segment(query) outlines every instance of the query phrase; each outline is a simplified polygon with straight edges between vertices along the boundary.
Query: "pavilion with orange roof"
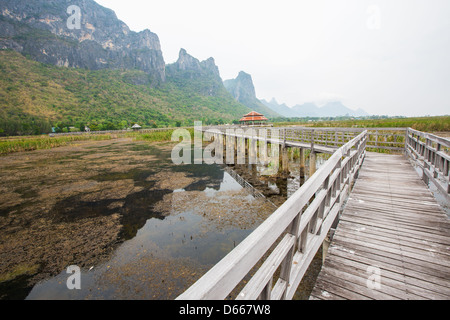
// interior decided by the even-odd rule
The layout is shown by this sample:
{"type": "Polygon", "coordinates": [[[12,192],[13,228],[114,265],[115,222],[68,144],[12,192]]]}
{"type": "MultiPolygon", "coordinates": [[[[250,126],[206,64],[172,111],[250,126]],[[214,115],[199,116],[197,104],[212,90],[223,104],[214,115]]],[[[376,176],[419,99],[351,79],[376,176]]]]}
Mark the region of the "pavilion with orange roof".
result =
{"type": "Polygon", "coordinates": [[[240,121],[241,124],[246,125],[263,125],[267,123],[268,119],[263,115],[254,111],[252,111],[252,112],[244,116],[240,121]]]}

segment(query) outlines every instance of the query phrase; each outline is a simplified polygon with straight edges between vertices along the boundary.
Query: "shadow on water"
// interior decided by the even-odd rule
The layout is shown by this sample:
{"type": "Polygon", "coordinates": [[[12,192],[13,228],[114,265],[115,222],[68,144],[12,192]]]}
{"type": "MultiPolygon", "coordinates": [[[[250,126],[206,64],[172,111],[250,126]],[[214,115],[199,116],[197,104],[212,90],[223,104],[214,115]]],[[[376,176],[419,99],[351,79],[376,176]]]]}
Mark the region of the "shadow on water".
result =
{"type": "Polygon", "coordinates": [[[21,275],[12,280],[8,281],[0,282],[0,293],[4,292],[7,293],[7,296],[2,298],[5,300],[23,300],[31,292],[32,288],[27,284],[32,277],[33,276],[25,275],[21,275]]]}
{"type": "Polygon", "coordinates": [[[148,220],[153,218],[163,220],[164,216],[160,213],[152,209],[155,204],[163,199],[164,195],[171,193],[171,190],[145,190],[128,195],[125,199],[111,199],[88,202],[80,200],[84,195],[77,195],[63,200],[56,204],[49,213],[53,216],[55,222],[73,222],[82,219],[93,218],[101,216],[110,216],[114,214],[120,214],[120,222],[123,226],[120,235],[120,241],[130,240],[135,237],[138,230],[142,228],[148,220]],[[120,202],[120,208],[113,205],[120,202]]]}

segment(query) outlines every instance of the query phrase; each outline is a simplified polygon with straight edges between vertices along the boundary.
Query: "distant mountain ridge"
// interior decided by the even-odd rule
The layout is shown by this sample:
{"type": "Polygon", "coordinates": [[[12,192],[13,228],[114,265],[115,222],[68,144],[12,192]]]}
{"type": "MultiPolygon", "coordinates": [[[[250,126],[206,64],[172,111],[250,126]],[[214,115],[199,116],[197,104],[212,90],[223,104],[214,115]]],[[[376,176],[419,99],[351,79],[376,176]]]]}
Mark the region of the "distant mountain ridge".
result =
{"type": "Polygon", "coordinates": [[[291,108],[284,104],[280,104],[273,98],[269,103],[265,100],[260,100],[263,104],[285,117],[339,117],[344,116],[359,117],[370,116],[367,112],[362,109],[354,110],[347,107],[340,101],[328,102],[324,106],[320,107],[313,103],[307,103],[300,105],[296,105],[291,108]]]}

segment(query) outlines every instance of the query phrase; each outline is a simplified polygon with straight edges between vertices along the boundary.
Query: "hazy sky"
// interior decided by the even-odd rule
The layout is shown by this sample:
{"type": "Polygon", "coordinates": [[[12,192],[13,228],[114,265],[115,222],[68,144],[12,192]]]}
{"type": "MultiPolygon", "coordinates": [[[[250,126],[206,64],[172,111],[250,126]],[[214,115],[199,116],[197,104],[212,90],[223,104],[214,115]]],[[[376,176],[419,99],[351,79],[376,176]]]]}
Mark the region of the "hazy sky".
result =
{"type": "Polygon", "coordinates": [[[159,35],[166,64],[176,62],[181,47],[201,61],[214,56],[223,80],[234,78],[242,70],[252,75],[258,98],[269,100],[274,98],[291,106],[308,102],[323,103],[327,101],[339,100],[352,109],[362,108],[372,114],[403,115],[409,116],[450,114],[450,0],[442,0],[229,0],[225,1],[211,0],[95,0],[100,4],[114,10],[119,18],[134,31],[140,31],[147,28],[159,35]]]}

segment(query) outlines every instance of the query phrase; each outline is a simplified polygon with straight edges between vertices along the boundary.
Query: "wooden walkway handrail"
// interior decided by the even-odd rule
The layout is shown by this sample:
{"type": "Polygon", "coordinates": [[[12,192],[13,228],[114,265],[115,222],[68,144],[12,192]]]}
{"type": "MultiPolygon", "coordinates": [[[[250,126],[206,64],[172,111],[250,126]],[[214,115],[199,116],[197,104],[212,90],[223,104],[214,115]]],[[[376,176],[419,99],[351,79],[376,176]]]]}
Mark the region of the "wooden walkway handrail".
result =
{"type": "Polygon", "coordinates": [[[332,153],[338,148],[343,146],[358,135],[365,131],[368,131],[367,147],[371,150],[379,151],[381,150],[386,151],[403,153],[405,149],[406,136],[408,128],[387,128],[377,127],[364,129],[364,128],[316,127],[303,127],[299,126],[285,127],[248,127],[248,128],[237,126],[220,126],[216,127],[203,127],[203,131],[216,130],[223,132],[227,130],[248,130],[252,129],[256,131],[260,129],[267,130],[267,137],[271,138],[271,131],[278,130],[280,139],[285,140],[288,146],[307,148],[313,140],[317,152],[332,153]]]}
{"type": "MultiPolygon", "coordinates": [[[[303,135],[296,139],[291,136],[287,136],[284,130],[277,128],[206,128],[202,128],[202,130],[205,134],[206,139],[218,134],[225,134],[227,137],[242,138],[258,141],[264,141],[268,143],[272,143],[282,145],[286,147],[291,147],[311,149],[313,148],[316,142],[309,130],[309,136],[303,135]],[[232,133],[225,131],[230,129],[237,130],[232,133]],[[261,134],[260,129],[266,130],[265,134],[261,134]]],[[[322,153],[333,154],[337,149],[338,147],[326,146],[318,141],[317,148],[314,148],[316,152],[322,153]]]]}
{"type": "Polygon", "coordinates": [[[450,151],[450,140],[431,134],[422,132],[409,128],[407,131],[406,152],[416,163],[422,170],[422,178],[427,184],[431,181],[446,198],[450,202],[450,187],[449,172],[450,156],[448,152],[450,151]]]}
{"type": "Polygon", "coordinates": [[[221,300],[228,298],[230,294],[241,281],[258,263],[263,256],[269,255],[241,292],[237,295],[237,299],[292,299],[303,276],[339,214],[350,188],[364,159],[368,133],[366,130],[337,150],[325,164],[321,166],[311,178],[264,222],[232,251],[177,299],[182,300],[221,300]],[[274,275],[280,266],[281,270],[277,280],[274,275]],[[276,248],[269,252],[275,244],[276,248]]]}

